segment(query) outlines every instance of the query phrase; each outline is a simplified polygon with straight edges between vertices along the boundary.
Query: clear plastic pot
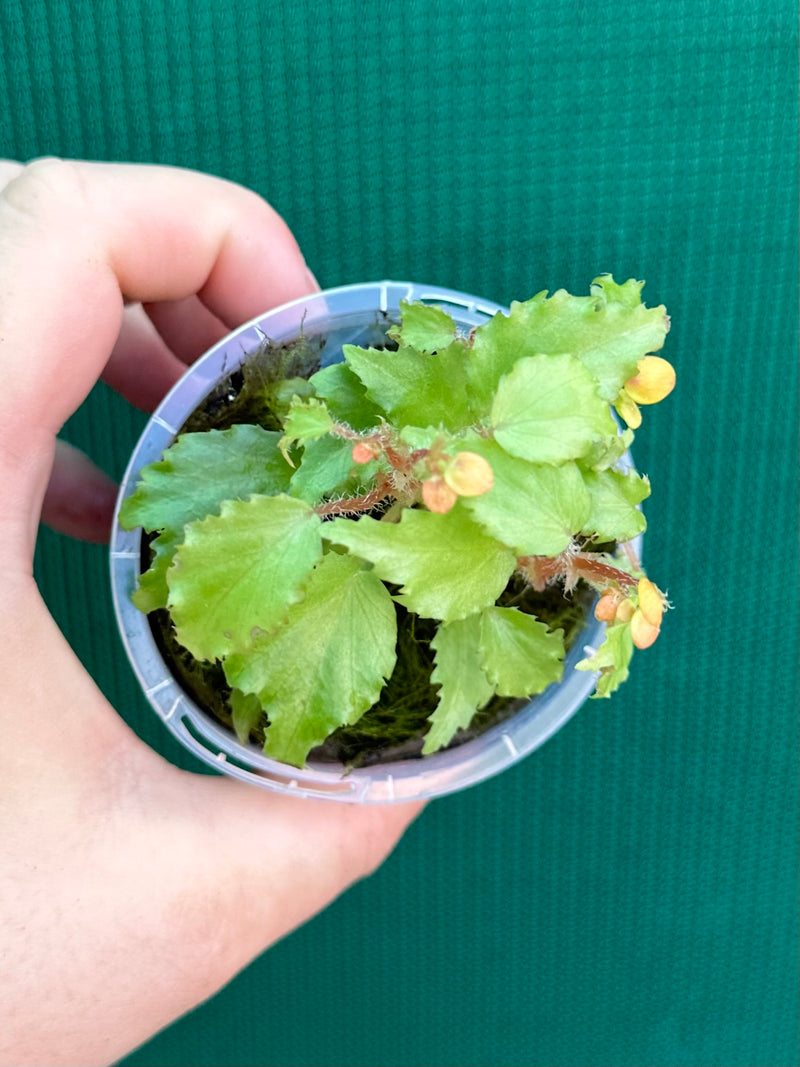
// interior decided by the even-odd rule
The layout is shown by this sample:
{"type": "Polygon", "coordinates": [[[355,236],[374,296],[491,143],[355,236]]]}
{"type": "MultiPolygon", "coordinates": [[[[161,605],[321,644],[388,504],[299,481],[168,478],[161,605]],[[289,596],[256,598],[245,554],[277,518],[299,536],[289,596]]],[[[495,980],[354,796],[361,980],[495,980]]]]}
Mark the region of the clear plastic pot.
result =
{"type": "Polygon", "coordinates": [[[466,294],[419,284],[384,281],[339,287],[286,304],[238,328],[197,361],[166,397],[151,418],[132,455],[120,489],[110,551],[111,581],[116,616],[124,647],[148,701],[180,743],[206,763],[241,780],[286,793],[355,803],[390,803],[438,796],[463,789],[502,771],[539,747],[574,714],[594,689],[595,678],[591,673],[574,671],[575,664],[602,641],[603,626],[591,616],[565,659],[564,680],[529,701],[516,714],[462,745],[421,758],[399,760],[353,770],[335,764],[310,762],[302,771],[268,757],[256,744],[241,744],[235,735],[194,702],[172,675],[157,646],[147,618],[130,602],[141,568],[142,530],[124,531],[116,520],[121,502],[134,490],[141,468],[159,459],[189,415],[266,337],[278,344],[304,336],[326,336],[323,364],[337,361],[344,343],[369,344],[398,316],[400,300],[419,300],[445,307],[465,333],[505,308],[466,294]]]}

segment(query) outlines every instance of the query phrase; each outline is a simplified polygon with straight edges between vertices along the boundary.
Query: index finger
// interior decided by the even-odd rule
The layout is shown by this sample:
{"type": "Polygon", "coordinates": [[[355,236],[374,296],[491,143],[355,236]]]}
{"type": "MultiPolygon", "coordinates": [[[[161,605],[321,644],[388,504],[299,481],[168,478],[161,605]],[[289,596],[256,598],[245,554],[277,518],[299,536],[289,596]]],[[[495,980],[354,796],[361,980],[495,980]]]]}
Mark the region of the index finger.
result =
{"type": "Polygon", "coordinates": [[[204,174],[164,167],[41,160],[29,165],[0,193],[0,381],[0,515],[22,505],[36,512],[47,482],[55,433],[83,400],[103,370],[119,330],[124,299],[146,302],[181,299],[194,293],[228,325],[244,321],[275,305],[300,296],[314,288],[301,253],[285,222],[259,196],[239,186],[204,174]]]}

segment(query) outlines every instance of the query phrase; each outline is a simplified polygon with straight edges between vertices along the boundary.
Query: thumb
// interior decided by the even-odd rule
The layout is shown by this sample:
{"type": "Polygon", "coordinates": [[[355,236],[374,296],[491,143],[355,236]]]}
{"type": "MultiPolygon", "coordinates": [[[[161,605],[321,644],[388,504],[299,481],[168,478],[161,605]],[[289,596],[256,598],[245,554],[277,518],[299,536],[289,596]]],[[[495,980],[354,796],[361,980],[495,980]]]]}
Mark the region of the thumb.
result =
{"type": "Polygon", "coordinates": [[[190,802],[193,824],[211,846],[197,851],[198,862],[192,873],[193,896],[201,901],[225,900],[224,914],[217,913],[217,927],[203,926],[214,943],[208,946],[215,960],[214,986],[228,980],[262,951],[319,912],[355,882],[372,874],[386,859],[408,827],[426,806],[419,802],[382,805],[363,805],[282,795],[228,779],[193,776],[182,782],[179,795],[182,812],[190,802]]]}

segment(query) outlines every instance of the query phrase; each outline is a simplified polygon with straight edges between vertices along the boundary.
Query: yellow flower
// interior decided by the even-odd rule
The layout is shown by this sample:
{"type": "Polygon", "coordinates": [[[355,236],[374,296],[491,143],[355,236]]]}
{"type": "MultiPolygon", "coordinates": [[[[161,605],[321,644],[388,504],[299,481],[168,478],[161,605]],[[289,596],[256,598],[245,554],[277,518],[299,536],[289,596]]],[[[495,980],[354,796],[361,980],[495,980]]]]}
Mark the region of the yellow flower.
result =
{"type": "Polygon", "coordinates": [[[461,451],[446,465],[443,471],[443,477],[448,486],[459,496],[469,497],[483,495],[493,487],[493,473],[492,468],[486,459],[472,451],[461,451]]]}
{"type": "Polygon", "coordinates": [[[664,598],[653,582],[646,578],[641,578],[638,583],[639,608],[649,623],[660,628],[664,609],[664,598]]]}
{"type": "Polygon", "coordinates": [[[668,361],[660,357],[652,355],[647,355],[637,364],[637,374],[627,381],[623,388],[628,397],[637,404],[653,404],[661,401],[672,391],[675,385],[676,377],[674,369],[668,361]]]}
{"type": "Polygon", "coordinates": [[[631,619],[631,633],[634,645],[641,650],[650,647],[659,635],[664,608],[664,598],[653,582],[646,578],[641,578],[638,583],[637,589],[638,595],[638,605],[631,619]]]}

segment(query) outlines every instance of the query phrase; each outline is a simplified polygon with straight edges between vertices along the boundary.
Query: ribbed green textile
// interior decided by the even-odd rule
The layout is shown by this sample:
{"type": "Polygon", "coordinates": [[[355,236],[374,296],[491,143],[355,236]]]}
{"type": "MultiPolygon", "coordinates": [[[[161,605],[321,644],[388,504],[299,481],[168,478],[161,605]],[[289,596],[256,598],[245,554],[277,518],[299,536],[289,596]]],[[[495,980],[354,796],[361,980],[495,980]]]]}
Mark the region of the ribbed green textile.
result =
{"type": "MultiPolygon", "coordinates": [[[[656,647],[636,657],[631,682],[609,702],[590,702],[545,748],[493,781],[432,804],[383,869],[251,966],[215,999],[129,1057],[127,1065],[361,1067],[789,1067],[797,1062],[797,606],[797,17],[791,0],[624,0],[602,4],[532,0],[278,0],[5,0],[0,7],[0,153],[20,159],[43,154],[174,163],[218,173],[258,189],[286,216],[323,285],[390,277],[439,283],[503,302],[562,286],[581,293],[601,271],[647,279],[647,302],[667,304],[673,324],[665,352],[678,369],[677,392],[647,416],[635,457],[653,483],[646,551],[648,568],[675,604],[656,647]]],[[[101,686],[148,743],[188,766],[142,698],[113,631],[104,553],[44,532],[38,550],[38,579],[57,619],[101,686]]],[[[118,477],[144,418],[100,388],[66,429],[118,477]]]]}

